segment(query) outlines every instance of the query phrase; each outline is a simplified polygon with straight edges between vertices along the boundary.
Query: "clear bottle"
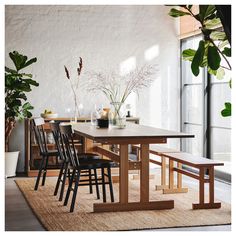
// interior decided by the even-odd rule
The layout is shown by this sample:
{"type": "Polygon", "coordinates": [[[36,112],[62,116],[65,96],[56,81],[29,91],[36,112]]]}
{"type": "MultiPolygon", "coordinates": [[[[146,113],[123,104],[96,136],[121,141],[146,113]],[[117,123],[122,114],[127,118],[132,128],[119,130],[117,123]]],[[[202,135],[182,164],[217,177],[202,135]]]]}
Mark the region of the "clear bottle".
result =
{"type": "Polygon", "coordinates": [[[99,110],[98,110],[96,105],[94,105],[94,109],[91,113],[91,125],[96,126],[97,126],[97,119],[101,118],[100,117],[99,110]]]}

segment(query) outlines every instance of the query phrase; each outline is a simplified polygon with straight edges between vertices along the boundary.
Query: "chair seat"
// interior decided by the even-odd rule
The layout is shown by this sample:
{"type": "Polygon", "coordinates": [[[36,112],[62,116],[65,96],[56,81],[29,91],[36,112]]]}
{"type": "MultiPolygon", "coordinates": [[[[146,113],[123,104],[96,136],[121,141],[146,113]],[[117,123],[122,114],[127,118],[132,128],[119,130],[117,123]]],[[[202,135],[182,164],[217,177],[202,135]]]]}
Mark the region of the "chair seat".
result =
{"type": "Polygon", "coordinates": [[[84,160],[95,159],[101,159],[99,155],[92,153],[79,153],[77,154],[79,159],[79,160],[86,159],[84,160]]]}
{"type": "Polygon", "coordinates": [[[42,152],[41,155],[46,156],[59,156],[59,152],[56,150],[49,150],[46,152],[42,152]]]}
{"type": "Polygon", "coordinates": [[[80,162],[80,165],[75,169],[82,170],[86,169],[103,168],[112,167],[114,163],[113,161],[104,159],[89,159],[86,161],[84,160],[80,162]]]}

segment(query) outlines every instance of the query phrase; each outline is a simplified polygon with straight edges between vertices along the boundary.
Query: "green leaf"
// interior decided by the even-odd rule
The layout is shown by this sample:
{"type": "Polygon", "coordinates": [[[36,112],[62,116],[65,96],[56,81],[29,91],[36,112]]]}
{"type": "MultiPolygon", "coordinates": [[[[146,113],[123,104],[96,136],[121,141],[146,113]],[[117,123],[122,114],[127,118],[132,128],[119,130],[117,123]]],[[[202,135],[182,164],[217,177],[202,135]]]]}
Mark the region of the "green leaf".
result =
{"type": "Polygon", "coordinates": [[[17,71],[9,68],[5,66],[5,71],[9,73],[16,74],[17,74],[17,71]]]}
{"type": "Polygon", "coordinates": [[[39,83],[34,80],[30,79],[24,79],[24,83],[25,82],[30,85],[37,86],[39,86],[39,83]]]}
{"type": "Polygon", "coordinates": [[[224,41],[219,43],[218,48],[221,49],[228,45],[229,45],[229,44],[228,40],[226,40],[224,41]]]}
{"type": "Polygon", "coordinates": [[[34,107],[28,102],[26,102],[22,107],[23,109],[28,110],[32,110],[34,107]]]}
{"type": "Polygon", "coordinates": [[[216,76],[217,72],[217,70],[213,70],[209,67],[207,67],[208,73],[212,75],[216,76]]]}
{"type": "Polygon", "coordinates": [[[216,11],[215,5],[199,5],[199,16],[201,21],[202,21],[208,17],[216,11]]]}
{"type": "Polygon", "coordinates": [[[15,93],[15,95],[14,93],[12,97],[15,98],[26,100],[27,100],[27,98],[25,94],[23,93],[15,93]]]}
{"type": "Polygon", "coordinates": [[[218,18],[212,18],[214,19],[209,19],[204,22],[205,27],[208,29],[213,29],[219,27],[221,24],[221,20],[218,18]]]}
{"type": "Polygon", "coordinates": [[[13,62],[15,66],[17,71],[20,69],[20,62],[21,64],[20,54],[16,51],[12,51],[14,52],[10,52],[9,55],[13,62]]]}
{"type": "Polygon", "coordinates": [[[199,68],[203,60],[205,51],[204,41],[202,39],[199,43],[199,46],[192,61],[191,65],[192,73],[196,76],[198,76],[199,72],[199,68]]]}
{"type": "Polygon", "coordinates": [[[33,63],[37,62],[37,58],[33,58],[31,59],[24,64],[21,69],[26,67],[32,64],[33,63]]]}
{"type": "Polygon", "coordinates": [[[225,32],[215,31],[214,31],[210,34],[210,38],[215,41],[215,40],[218,41],[225,41],[227,38],[225,32]]]}
{"type": "Polygon", "coordinates": [[[169,13],[170,16],[174,17],[178,17],[188,15],[190,15],[190,13],[178,10],[174,8],[172,8],[169,13]]]}
{"type": "Polygon", "coordinates": [[[225,70],[221,67],[219,67],[218,71],[217,69],[216,77],[218,80],[222,80],[224,78],[225,74],[225,70]]]}
{"type": "Polygon", "coordinates": [[[27,117],[28,118],[32,117],[32,113],[28,111],[25,111],[24,113],[24,117],[27,117]]]}
{"type": "Polygon", "coordinates": [[[221,60],[221,58],[218,52],[216,47],[214,46],[209,46],[208,49],[208,66],[213,70],[217,70],[219,68],[221,60]]]}
{"type": "Polygon", "coordinates": [[[14,52],[10,52],[9,55],[13,62],[15,66],[17,71],[18,71],[24,68],[37,61],[37,58],[33,58],[27,61],[27,56],[25,56],[21,54],[20,54],[16,51],[12,51],[14,52]]]}
{"type": "Polygon", "coordinates": [[[217,18],[219,17],[216,15],[216,12],[212,14],[205,18],[204,21],[209,20],[211,20],[217,18]]]}
{"type": "Polygon", "coordinates": [[[185,60],[192,61],[196,52],[196,50],[191,49],[187,49],[183,51],[182,54],[183,60],[185,60]]]}
{"type": "Polygon", "coordinates": [[[30,92],[31,90],[30,85],[28,84],[19,82],[18,85],[17,89],[15,90],[26,92],[30,92]]]}
{"type": "MultiPolygon", "coordinates": [[[[200,65],[200,67],[206,67],[207,65],[207,55],[204,55],[202,62],[200,65]]],[[[206,51],[206,50],[205,49],[205,51],[206,51]]]]}
{"type": "Polygon", "coordinates": [[[232,88],[232,79],[230,79],[229,83],[229,87],[232,88]]]}
{"type": "Polygon", "coordinates": [[[15,99],[11,102],[11,106],[14,106],[12,107],[17,106],[21,106],[22,105],[21,100],[17,99],[15,99]]]}
{"type": "Polygon", "coordinates": [[[227,102],[229,103],[225,103],[225,108],[221,111],[221,115],[224,117],[232,116],[231,115],[231,103],[227,102]]]}
{"type": "Polygon", "coordinates": [[[231,57],[231,48],[225,47],[223,51],[221,52],[228,57],[231,57]]]}
{"type": "Polygon", "coordinates": [[[24,77],[32,78],[32,74],[21,73],[21,76],[24,77]]]}

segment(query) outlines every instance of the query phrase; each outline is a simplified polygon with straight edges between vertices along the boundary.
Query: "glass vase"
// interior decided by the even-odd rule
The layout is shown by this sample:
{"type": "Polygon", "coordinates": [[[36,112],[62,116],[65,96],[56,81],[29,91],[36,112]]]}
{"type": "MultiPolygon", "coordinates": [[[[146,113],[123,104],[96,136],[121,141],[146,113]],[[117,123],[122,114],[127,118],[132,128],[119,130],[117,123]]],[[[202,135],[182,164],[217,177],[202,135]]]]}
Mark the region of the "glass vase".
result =
{"type": "Polygon", "coordinates": [[[77,123],[77,121],[79,117],[79,111],[77,107],[74,107],[74,108],[71,115],[70,121],[73,125],[73,123],[77,123]]]}
{"type": "Polygon", "coordinates": [[[111,104],[111,108],[109,112],[109,123],[110,127],[118,128],[121,129],[126,127],[126,108],[124,103],[118,102],[112,102],[111,104]]]}

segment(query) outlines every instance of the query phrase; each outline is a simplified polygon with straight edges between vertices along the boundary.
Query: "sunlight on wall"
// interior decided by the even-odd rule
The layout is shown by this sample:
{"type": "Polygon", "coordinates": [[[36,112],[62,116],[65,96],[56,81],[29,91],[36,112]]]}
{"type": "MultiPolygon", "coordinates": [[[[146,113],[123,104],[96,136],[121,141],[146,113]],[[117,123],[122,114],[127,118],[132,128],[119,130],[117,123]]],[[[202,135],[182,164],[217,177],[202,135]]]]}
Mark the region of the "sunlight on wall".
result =
{"type": "MultiPolygon", "coordinates": [[[[170,111],[171,109],[170,105],[171,105],[170,99],[171,97],[171,80],[170,75],[171,77],[170,73],[171,74],[170,66],[168,66],[167,69],[167,83],[166,87],[168,91],[167,92],[167,111],[170,111]]],[[[172,114],[169,114],[166,116],[167,120],[168,129],[171,129],[170,124],[170,115],[172,114]]]]}
{"type": "Polygon", "coordinates": [[[151,47],[146,50],[145,49],[144,56],[146,61],[150,61],[159,56],[159,45],[155,45],[151,47]]]}
{"type": "Polygon", "coordinates": [[[134,70],[136,67],[136,58],[132,56],[120,63],[120,75],[123,76],[134,70]]]}
{"type": "Polygon", "coordinates": [[[162,81],[157,78],[157,79],[153,81],[152,85],[150,86],[148,96],[149,94],[149,111],[150,115],[149,120],[151,126],[156,127],[160,127],[162,119],[161,111],[162,107],[161,99],[162,89],[161,91],[162,81]]]}

